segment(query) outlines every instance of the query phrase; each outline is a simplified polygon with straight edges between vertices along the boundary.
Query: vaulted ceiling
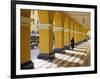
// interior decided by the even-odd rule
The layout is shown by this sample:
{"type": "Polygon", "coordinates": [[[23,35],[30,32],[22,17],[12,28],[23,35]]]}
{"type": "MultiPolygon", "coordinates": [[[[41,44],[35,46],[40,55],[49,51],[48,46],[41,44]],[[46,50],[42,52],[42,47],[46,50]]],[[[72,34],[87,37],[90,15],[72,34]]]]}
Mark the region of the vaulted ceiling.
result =
{"type": "Polygon", "coordinates": [[[66,14],[67,14],[73,19],[83,26],[90,27],[91,26],[90,23],[90,13],[88,12],[73,12],[69,11],[71,12],[66,12],[66,14]]]}

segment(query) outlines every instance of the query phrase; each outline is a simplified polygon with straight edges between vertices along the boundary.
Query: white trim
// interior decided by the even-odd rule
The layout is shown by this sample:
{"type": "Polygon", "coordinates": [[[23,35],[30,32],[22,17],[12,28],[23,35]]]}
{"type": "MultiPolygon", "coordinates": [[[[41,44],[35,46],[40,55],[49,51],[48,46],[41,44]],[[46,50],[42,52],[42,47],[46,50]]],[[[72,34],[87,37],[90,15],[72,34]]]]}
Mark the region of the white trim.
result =
{"type": "Polygon", "coordinates": [[[54,33],[56,31],[63,31],[64,28],[62,27],[57,26],[59,27],[54,27],[53,29],[54,33]]]}
{"type": "Polygon", "coordinates": [[[76,32],[74,30],[70,30],[72,32],[76,32]]]}
{"type": "Polygon", "coordinates": [[[34,20],[26,17],[21,16],[21,22],[24,23],[29,23],[34,20]]]}
{"type": "Polygon", "coordinates": [[[71,30],[69,29],[64,29],[64,32],[69,32],[71,30]]]}
{"type": "Polygon", "coordinates": [[[38,24],[39,28],[39,30],[42,29],[49,29],[49,28],[51,24],[38,24]]]}
{"type": "Polygon", "coordinates": [[[77,33],[82,34],[86,34],[78,31],[74,31],[77,33]]]}

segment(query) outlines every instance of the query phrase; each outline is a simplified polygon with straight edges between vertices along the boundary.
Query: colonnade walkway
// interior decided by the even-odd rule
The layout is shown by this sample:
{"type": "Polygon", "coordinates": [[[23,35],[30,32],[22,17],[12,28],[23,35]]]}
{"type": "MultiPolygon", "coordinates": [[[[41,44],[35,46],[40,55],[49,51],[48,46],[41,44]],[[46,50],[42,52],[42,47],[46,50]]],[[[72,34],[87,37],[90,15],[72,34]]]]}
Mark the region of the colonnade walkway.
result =
{"type": "Polygon", "coordinates": [[[35,69],[48,68],[54,68],[63,67],[61,68],[66,67],[66,68],[69,67],[76,67],[89,66],[90,64],[90,40],[87,41],[75,47],[74,50],[67,50],[67,49],[63,51],[65,52],[57,53],[56,51],[55,56],[55,58],[51,60],[47,60],[39,59],[37,57],[39,53],[39,48],[38,47],[31,50],[31,59],[33,63],[34,61],[34,67],[35,69]]]}
{"type": "Polygon", "coordinates": [[[27,69],[40,68],[44,67],[45,68],[58,67],[62,67],[79,66],[86,66],[85,59],[88,58],[88,52],[91,50],[87,49],[89,47],[83,48],[85,45],[81,46],[82,48],[81,48],[77,46],[87,41],[90,37],[90,21],[89,16],[90,18],[90,13],[88,12],[82,12],[64,11],[58,11],[40,10],[36,10],[36,14],[35,16],[35,11],[30,9],[21,9],[20,14],[21,18],[20,19],[21,25],[20,23],[21,39],[21,69],[27,69]],[[77,47],[70,51],[70,45],[74,44],[71,42],[74,41],[74,43],[77,47]],[[31,36],[32,31],[35,31],[38,35],[34,36],[36,35],[31,36]],[[32,39],[33,37],[37,37],[38,39],[38,43],[33,41],[37,39],[32,39]],[[30,55],[31,50],[35,54],[30,55]],[[76,18],[72,16],[73,15],[77,15],[77,17],[76,18]],[[36,45],[40,47],[34,48],[34,46],[36,46],[36,45]],[[34,49],[35,50],[31,49],[31,48],[32,46],[34,49]],[[69,49],[69,50],[65,50],[65,49],[69,49]],[[83,17],[84,15],[86,18],[83,17]],[[81,17],[80,19],[77,18],[81,17]],[[79,20],[77,21],[76,19],[77,19],[79,20]]]}

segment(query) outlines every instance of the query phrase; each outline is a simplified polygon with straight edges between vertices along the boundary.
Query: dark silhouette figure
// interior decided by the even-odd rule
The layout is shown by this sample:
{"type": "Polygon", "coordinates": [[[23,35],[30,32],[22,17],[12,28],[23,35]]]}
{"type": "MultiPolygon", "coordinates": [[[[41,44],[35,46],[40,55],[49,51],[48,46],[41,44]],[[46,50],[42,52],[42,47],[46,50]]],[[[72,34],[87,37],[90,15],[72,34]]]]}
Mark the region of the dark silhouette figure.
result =
{"type": "Polygon", "coordinates": [[[71,42],[71,48],[73,51],[74,47],[74,37],[72,37],[71,42]]]}

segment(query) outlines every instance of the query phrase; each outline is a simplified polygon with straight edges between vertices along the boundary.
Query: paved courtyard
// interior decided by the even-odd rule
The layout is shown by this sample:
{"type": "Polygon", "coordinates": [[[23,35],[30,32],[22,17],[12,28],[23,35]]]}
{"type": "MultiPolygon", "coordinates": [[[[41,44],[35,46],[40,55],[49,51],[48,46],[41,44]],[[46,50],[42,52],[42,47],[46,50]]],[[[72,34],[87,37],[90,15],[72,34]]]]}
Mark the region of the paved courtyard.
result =
{"type": "Polygon", "coordinates": [[[90,39],[89,41],[85,42],[80,45],[75,47],[74,50],[64,50],[65,53],[60,52],[62,53],[57,53],[56,51],[55,56],[55,58],[51,61],[47,61],[42,59],[38,59],[37,56],[39,53],[39,47],[35,47],[35,48],[31,50],[31,59],[34,63],[34,64],[35,69],[46,68],[50,68],[65,67],[76,67],[89,66],[90,64],[90,39]]]}

